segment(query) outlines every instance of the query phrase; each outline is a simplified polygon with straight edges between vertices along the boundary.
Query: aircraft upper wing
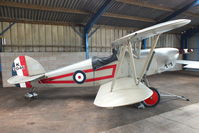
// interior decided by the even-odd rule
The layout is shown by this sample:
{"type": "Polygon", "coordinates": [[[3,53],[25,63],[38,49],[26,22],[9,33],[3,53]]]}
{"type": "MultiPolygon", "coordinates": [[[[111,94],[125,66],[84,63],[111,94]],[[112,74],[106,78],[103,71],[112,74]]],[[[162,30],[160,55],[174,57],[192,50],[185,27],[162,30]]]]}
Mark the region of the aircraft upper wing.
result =
{"type": "Polygon", "coordinates": [[[113,42],[112,41],[112,46],[124,45],[127,41],[131,40],[132,41],[137,41],[142,40],[146,38],[147,38],[160,34],[164,33],[169,31],[183,26],[191,22],[191,20],[187,19],[177,19],[179,20],[175,20],[169,21],[155,25],[141,30],[135,32],[118,39],[113,42]]]}
{"type": "Polygon", "coordinates": [[[185,66],[183,67],[185,68],[198,69],[199,69],[199,61],[195,61],[183,60],[177,60],[176,63],[181,64],[187,65],[185,66]]]}

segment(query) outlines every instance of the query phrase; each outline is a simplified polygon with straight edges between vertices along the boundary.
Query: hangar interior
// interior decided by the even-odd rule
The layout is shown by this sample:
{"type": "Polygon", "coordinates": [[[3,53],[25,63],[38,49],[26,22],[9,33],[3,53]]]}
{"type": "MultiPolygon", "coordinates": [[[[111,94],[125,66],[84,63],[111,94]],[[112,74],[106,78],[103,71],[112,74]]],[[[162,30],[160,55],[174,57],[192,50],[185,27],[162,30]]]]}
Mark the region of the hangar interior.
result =
{"type": "MultiPolygon", "coordinates": [[[[14,132],[14,130],[9,128],[9,124],[19,132],[23,132],[31,130],[33,132],[52,132],[56,130],[62,132],[68,131],[69,132],[99,132],[128,124],[155,115],[176,109],[190,104],[199,102],[197,86],[198,75],[190,75],[191,71],[179,73],[175,72],[162,75],[157,75],[150,77],[153,85],[162,88],[167,89],[171,92],[178,93],[185,95],[187,89],[192,90],[187,95],[194,98],[191,103],[176,100],[162,103],[155,109],[137,110],[130,107],[125,107],[117,108],[112,110],[100,109],[92,106],[92,99],[97,91],[97,89],[86,88],[85,91],[77,88],[65,90],[61,89],[42,90],[41,99],[29,102],[25,101],[21,96],[25,90],[18,90],[6,82],[11,77],[12,65],[14,59],[18,56],[23,55],[27,55],[32,57],[42,64],[47,72],[94,56],[106,56],[111,54],[111,42],[119,38],[138,30],[163,22],[176,19],[190,19],[191,23],[185,26],[161,35],[157,45],[158,48],[167,47],[182,48],[190,48],[195,51],[188,55],[181,57],[186,60],[199,60],[199,49],[198,45],[199,41],[199,5],[199,0],[179,0],[177,1],[171,0],[111,0],[20,0],[0,0],[0,45],[1,67],[2,86],[1,101],[0,111],[4,116],[4,112],[8,118],[2,116],[2,121],[8,121],[0,127],[1,131],[10,132],[14,132]],[[37,124],[42,114],[36,114],[37,110],[44,111],[57,118],[45,118],[46,121],[42,120],[41,127],[37,124]],[[180,90],[168,85],[164,85],[164,80],[168,80],[172,83],[172,79],[179,83],[178,87],[186,89],[180,90]],[[28,111],[32,112],[26,121],[24,115],[21,119],[17,117],[21,113],[28,115],[28,111]],[[62,112],[55,115],[56,109],[61,108],[62,112]],[[143,116],[130,116],[141,112],[143,116]],[[73,114],[69,117],[64,115],[65,112],[73,114]],[[7,110],[11,111],[10,117],[5,113],[7,110]],[[74,129],[75,125],[81,125],[82,121],[86,121],[82,126],[78,126],[74,129]],[[113,119],[111,118],[114,117],[113,123],[106,124],[113,119]],[[16,124],[18,121],[25,121],[21,124],[16,124]],[[65,124],[70,126],[64,129],[65,124]],[[63,105],[67,108],[64,112],[63,105]],[[83,115],[78,123],[78,118],[83,115]],[[16,121],[11,122],[16,116],[16,121]],[[52,123],[57,120],[58,124],[52,123]],[[29,121],[34,115],[36,117],[29,121]],[[7,96],[9,92],[12,96],[7,96]],[[54,108],[51,113],[50,108],[54,108]],[[64,118],[68,119],[66,121],[62,120],[64,118]],[[157,81],[158,78],[163,81],[157,81]],[[185,86],[182,80],[185,80],[185,86]],[[25,128],[19,129],[25,125],[25,128]],[[103,125],[100,128],[99,124],[103,125]]],[[[152,40],[150,37],[142,41],[142,49],[150,48],[152,40]]],[[[116,129],[114,129],[109,132],[116,132],[116,129]]]]}

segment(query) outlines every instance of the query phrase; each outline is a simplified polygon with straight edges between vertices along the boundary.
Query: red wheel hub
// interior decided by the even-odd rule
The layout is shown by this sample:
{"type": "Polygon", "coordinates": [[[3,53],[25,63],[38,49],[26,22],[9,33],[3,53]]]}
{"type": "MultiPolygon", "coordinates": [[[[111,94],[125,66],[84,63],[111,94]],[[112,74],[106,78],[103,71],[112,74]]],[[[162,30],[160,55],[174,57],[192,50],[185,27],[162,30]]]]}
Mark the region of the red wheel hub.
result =
{"type": "Polygon", "coordinates": [[[152,106],[156,104],[159,100],[159,96],[158,92],[157,92],[154,90],[152,90],[153,92],[152,96],[145,100],[144,99],[144,103],[150,106],[152,106]]]}

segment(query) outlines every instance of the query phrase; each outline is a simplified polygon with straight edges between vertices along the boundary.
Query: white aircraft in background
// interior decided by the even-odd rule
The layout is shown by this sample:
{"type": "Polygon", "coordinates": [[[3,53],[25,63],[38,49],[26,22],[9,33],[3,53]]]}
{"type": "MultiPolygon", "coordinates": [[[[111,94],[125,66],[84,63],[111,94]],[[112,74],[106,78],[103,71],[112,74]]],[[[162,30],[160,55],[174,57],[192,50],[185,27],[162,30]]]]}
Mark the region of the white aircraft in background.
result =
{"type": "Polygon", "coordinates": [[[177,60],[176,63],[185,65],[184,68],[192,69],[199,70],[199,61],[195,61],[185,60],[177,60]]]}
{"type": "Polygon", "coordinates": [[[183,19],[179,19],[155,25],[135,32],[116,40],[112,43],[113,49],[113,53],[111,56],[102,58],[96,57],[79,62],[72,65],[61,68],[48,72],[46,72],[39,62],[30,57],[26,56],[20,56],[15,59],[13,64],[12,77],[8,79],[8,83],[17,85],[19,87],[32,88],[31,92],[28,93],[24,96],[31,98],[37,97],[37,94],[33,88],[44,87],[79,87],[96,86],[100,86],[100,87],[95,99],[94,104],[100,107],[114,107],[121,106],[138,103],[143,101],[145,106],[153,106],[157,105],[160,99],[160,96],[157,90],[150,87],[146,79],[146,76],[170,70],[174,67],[179,56],[179,50],[174,48],[159,48],[155,49],[158,40],[160,35],[161,34],[166,32],[183,26],[189,23],[191,20],[183,19]],[[141,50],[141,40],[154,36],[153,43],[151,49],[145,50],[141,50]]]}

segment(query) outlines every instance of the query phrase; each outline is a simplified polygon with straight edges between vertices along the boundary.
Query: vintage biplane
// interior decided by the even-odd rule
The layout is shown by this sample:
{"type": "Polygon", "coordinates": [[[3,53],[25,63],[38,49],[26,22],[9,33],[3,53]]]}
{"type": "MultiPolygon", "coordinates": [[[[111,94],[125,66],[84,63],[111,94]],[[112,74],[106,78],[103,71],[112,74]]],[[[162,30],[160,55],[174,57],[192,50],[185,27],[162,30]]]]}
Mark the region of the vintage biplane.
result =
{"type": "Polygon", "coordinates": [[[135,32],[116,40],[112,42],[113,54],[108,57],[95,57],[76,63],[72,65],[61,68],[48,72],[46,72],[39,62],[28,56],[20,56],[15,59],[12,68],[12,77],[8,79],[8,83],[17,85],[19,87],[31,88],[31,92],[28,93],[24,96],[31,98],[37,97],[37,94],[34,90],[34,88],[43,87],[79,87],[96,86],[100,86],[99,90],[94,101],[94,104],[100,107],[114,107],[128,105],[143,102],[148,106],[154,106],[159,102],[160,96],[157,90],[150,87],[147,81],[146,76],[167,71],[174,67],[178,58],[179,54],[179,50],[174,48],[159,48],[155,49],[156,45],[161,34],[188,24],[191,20],[183,19],[179,19],[158,24],[135,32]],[[145,50],[141,50],[141,40],[149,37],[153,37],[153,43],[150,49],[145,50]]]}

